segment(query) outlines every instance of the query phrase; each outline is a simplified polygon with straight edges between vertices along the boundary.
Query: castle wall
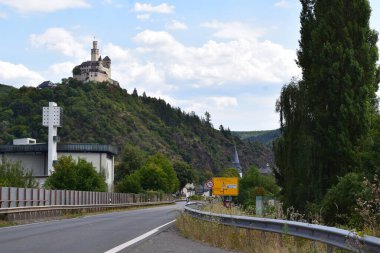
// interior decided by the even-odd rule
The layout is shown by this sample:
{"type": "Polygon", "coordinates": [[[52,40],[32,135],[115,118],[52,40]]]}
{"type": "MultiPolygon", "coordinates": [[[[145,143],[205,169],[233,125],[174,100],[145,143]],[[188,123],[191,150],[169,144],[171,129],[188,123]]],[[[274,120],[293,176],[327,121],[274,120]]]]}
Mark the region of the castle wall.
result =
{"type": "Polygon", "coordinates": [[[114,82],[111,78],[111,61],[107,55],[105,61],[98,61],[99,57],[99,49],[97,49],[97,43],[95,40],[93,43],[93,48],[91,51],[91,61],[83,62],[82,64],[78,66],[81,70],[81,74],[77,75],[73,75],[73,78],[79,81],[86,82],[92,81],[99,82],[109,82],[114,83],[114,82]]]}

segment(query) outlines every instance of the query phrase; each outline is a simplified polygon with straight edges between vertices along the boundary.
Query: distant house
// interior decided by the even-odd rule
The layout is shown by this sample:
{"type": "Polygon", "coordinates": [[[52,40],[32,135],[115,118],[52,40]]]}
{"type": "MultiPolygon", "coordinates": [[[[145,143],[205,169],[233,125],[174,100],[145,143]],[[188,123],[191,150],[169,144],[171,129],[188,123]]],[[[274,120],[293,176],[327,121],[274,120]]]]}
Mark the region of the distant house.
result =
{"type": "Polygon", "coordinates": [[[269,175],[273,175],[273,169],[269,166],[268,162],[267,164],[259,169],[259,172],[263,175],[267,176],[269,175]]]}
{"type": "Polygon", "coordinates": [[[37,87],[38,89],[49,88],[53,88],[57,86],[58,85],[50,81],[45,81],[43,82],[39,85],[37,87]]]}
{"type": "MultiPolygon", "coordinates": [[[[48,154],[48,144],[44,143],[36,143],[36,140],[31,138],[24,138],[22,139],[16,139],[13,141],[13,145],[0,145],[0,163],[4,158],[14,162],[20,161],[23,167],[24,168],[33,172],[33,174],[40,184],[44,183],[48,176],[47,158],[48,154]]],[[[113,187],[114,175],[114,157],[117,153],[117,149],[111,145],[91,144],[57,144],[57,152],[58,158],[62,156],[72,156],[74,160],[81,158],[92,164],[97,172],[104,172],[109,191],[111,191],[113,187]]]]}

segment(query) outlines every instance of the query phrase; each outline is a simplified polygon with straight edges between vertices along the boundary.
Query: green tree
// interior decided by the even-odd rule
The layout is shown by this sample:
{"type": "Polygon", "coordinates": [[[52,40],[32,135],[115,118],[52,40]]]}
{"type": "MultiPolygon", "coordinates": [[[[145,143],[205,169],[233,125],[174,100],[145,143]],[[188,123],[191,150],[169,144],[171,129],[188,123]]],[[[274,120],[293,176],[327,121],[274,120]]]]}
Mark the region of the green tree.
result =
{"type": "Polygon", "coordinates": [[[306,202],[319,202],[326,192],[337,180],[337,176],[342,176],[358,167],[358,163],[354,158],[362,139],[367,136],[375,109],[377,82],[376,78],[377,72],[376,62],[378,58],[377,41],[377,33],[369,28],[369,21],[371,10],[368,0],[347,1],[335,0],[330,1],[312,0],[301,0],[302,7],[301,18],[301,31],[300,48],[298,52],[298,64],[302,70],[302,80],[294,80],[283,88],[276,106],[277,110],[280,114],[282,137],[274,144],[276,163],[279,169],[277,176],[284,191],[285,204],[294,206],[300,210],[304,210],[306,202]]]}
{"type": "Polygon", "coordinates": [[[116,184],[115,188],[116,192],[127,193],[137,193],[142,192],[141,181],[139,173],[137,171],[129,175],[125,175],[123,179],[116,184]]]}
{"type": "Polygon", "coordinates": [[[239,178],[240,176],[236,169],[234,168],[227,168],[223,170],[221,174],[221,177],[237,177],[239,178]]]}
{"type": "Polygon", "coordinates": [[[278,194],[280,190],[273,176],[265,176],[261,175],[259,171],[256,167],[252,167],[247,171],[239,181],[239,191],[238,200],[245,208],[251,205],[255,205],[256,201],[256,196],[274,196],[278,194]]]}
{"type": "Polygon", "coordinates": [[[81,71],[79,67],[77,66],[75,67],[74,67],[72,71],[73,75],[80,75],[81,73],[81,71]]]}
{"type": "Polygon", "coordinates": [[[121,159],[121,160],[119,164],[115,167],[115,182],[122,180],[125,176],[130,174],[139,169],[144,165],[146,159],[144,154],[143,151],[138,148],[138,147],[128,144],[124,146],[124,148],[121,155],[120,153],[121,159]]]}
{"type": "Polygon", "coordinates": [[[32,171],[24,170],[21,164],[21,162],[13,162],[3,158],[0,164],[0,187],[9,187],[32,188],[37,188],[38,184],[34,178],[33,175],[32,171]]]}
{"type": "Polygon", "coordinates": [[[63,156],[58,159],[58,162],[54,164],[54,170],[51,176],[46,180],[45,185],[46,188],[55,189],[78,190],[83,191],[98,191],[103,192],[107,190],[107,186],[101,174],[96,171],[92,164],[83,159],[79,158],[77,162],[70,156],[63,156]]]}
{"type": "Polygon", "coordinates": [[[168,181],[166,173],[157,165],[153,163],[147,162],[142,168],[138,170],[138,172],[141,182],[141,187],[145,190],[149,190],[160,191],[169,192],[168,185],[168,181]]]}
{"type": "Polygon", "coordinates": [[[339,177],[338,183],[332,186],[327,192],[322,200],[320,209],[326,223],[331,225],[342,224],[358,226],[359,216],[356,211],[357,205],[357,200],[361,195],[364,189],[363,186],[363,177],[355,173],[348,173],[343,177],[339,177]]]}
{"type": "MultiPolygon", "coordinates": [[[[165,187],[161,189],[168,193],[173,193],[179,190],[179,181],[177,177],[177,175],[169,159],[162,154],[158,153],[156,155],[152,156],[148,159],[146,164],[148,165],[153,164],[159,168],[164,172],[164,176],[166,183],[165,187]]],[[[156,189],[151,189],[154,190],[156,189]]]]}
{"type": "Polygon", "coordinates": [[[195,180],[195,174],[194,170],[191,165],[185,162],[181,161],[175,161],[173,165],[173,167],[175,171],[179,181],[179,188],[182,189],[184,188],[187,183],[193,183],[195,180]]]}

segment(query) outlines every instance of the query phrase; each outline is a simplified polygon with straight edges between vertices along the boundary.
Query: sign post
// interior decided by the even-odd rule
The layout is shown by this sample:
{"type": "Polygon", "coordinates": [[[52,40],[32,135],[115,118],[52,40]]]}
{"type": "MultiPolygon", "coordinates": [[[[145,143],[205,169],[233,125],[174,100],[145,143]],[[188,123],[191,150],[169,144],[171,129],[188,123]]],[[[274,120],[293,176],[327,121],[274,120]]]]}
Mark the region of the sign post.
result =
{"type": "Polygon", "coordinates": [[[223,177],[214,177],[212,183],[213,181],[213,195],[217,196],[221,196],[224,200],[224,204],[227,208],[231,208],[232,196],[237,196],[238,194],[238,178],[236,177],[231,178],[223,177]]]}

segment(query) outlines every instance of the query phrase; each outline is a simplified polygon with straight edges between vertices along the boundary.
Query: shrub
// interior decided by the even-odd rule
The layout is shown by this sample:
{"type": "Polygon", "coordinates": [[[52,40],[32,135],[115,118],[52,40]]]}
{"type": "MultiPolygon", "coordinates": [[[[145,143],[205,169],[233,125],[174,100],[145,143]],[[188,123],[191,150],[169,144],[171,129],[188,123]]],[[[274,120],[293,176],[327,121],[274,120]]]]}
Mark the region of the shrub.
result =
{"type": "Polygon", "coordinates": [[[45,185],[46,188],[55,189],[77,190],[84,191],[98,191],[103,192],[107,190],[107,186],[101,174],[96,171],[92,164],[83,159],[79,158],[77,162],[70,156],[63,156],[58,159],[58,162],[54,166],[54,170],[51,176],[46,180],[45,185]]]}
{"type": "Polygon", "coordinates": [[[127,193],[138,193],[142,192],[141,181],[141,180],[138,174],[136,173],[132,173],[134,174],[127,175],[118,183],[117,183],[115,188],[116,192],[127,193]]]}
{"type": "Polygon", "coordinates": [[[357,206],[356,200],[361,194],[363,190],[362,177],[355,173],[349,173],[344,176],[338,178],[338,183],[334,185],[328,190],[323,199],[321,205],[321,212],[324,219],[326,223],[331,225],[340,224],[346,224],[350,226],[356,226],[360,225],[360,218],[355,210],[357,206]]]}
{"type": "Polygon", "coordinates": [[[4,159],[3,158],[0,164],[0,187],[7,187],[34,188],[38,187],[38,183],[36,181],[33,177],[33,175],[32,171],[27,171],[21,166],[21,162],[12,162],[8,160],[4,159]]]}

